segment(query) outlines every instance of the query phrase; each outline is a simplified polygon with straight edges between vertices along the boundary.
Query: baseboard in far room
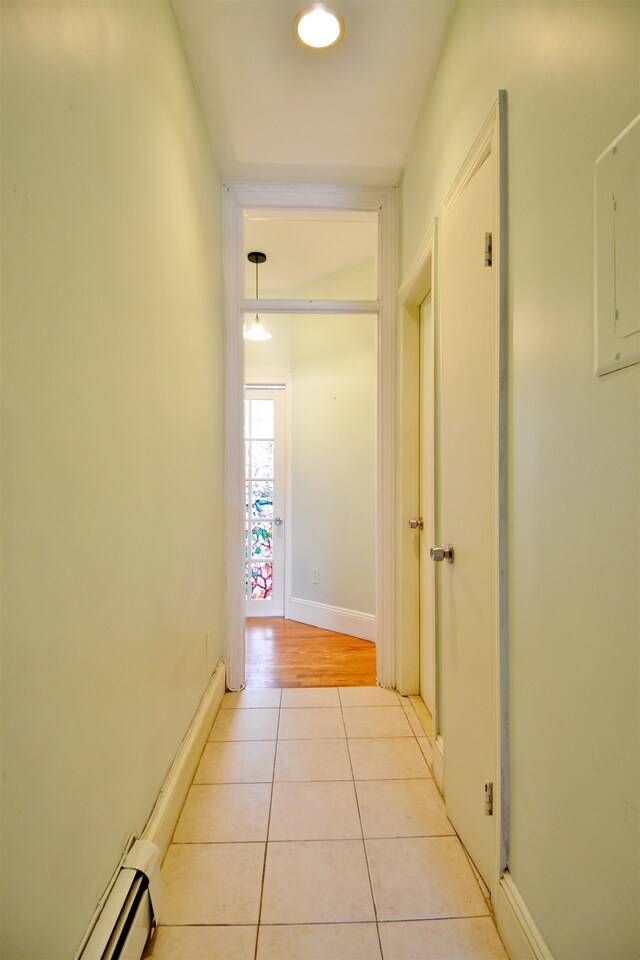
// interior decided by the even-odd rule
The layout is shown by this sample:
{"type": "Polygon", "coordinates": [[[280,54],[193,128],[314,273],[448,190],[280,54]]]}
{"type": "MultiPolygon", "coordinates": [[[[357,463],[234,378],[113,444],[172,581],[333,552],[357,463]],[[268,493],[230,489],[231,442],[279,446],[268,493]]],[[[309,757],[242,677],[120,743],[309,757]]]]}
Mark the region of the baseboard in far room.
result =
{"type": "Polygon", "coordinates": [[[376,619],[375,615],[299,598],[289,598],[287,605],[287,618],[331,631],[345,634],[373,642],[376,640],[376,619]]]}
{"type": "Polygon", "coordinates": [[[222,658],[218,663],[180,746],[156,801],[154,808],[142,835],[142,839],[152,841],[159,847],[163,858],[166,853],[213,722],[220,706],[225,690],[226,669],[222,658]]]}
{"type": "Polygon", "coordinates": [[[526,904],[518,890],[509,872],[506,870],[500,881],[495,900],[495,917],[498,930],[511,960],[554,960],[553,956],[546,944],[526,904]]]}

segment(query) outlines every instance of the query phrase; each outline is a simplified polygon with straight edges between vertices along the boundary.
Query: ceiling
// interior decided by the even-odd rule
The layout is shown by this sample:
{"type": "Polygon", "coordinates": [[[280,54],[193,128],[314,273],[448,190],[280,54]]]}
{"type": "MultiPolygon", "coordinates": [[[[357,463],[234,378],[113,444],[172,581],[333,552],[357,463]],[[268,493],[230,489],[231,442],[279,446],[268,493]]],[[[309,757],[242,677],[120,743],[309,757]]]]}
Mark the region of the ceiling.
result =
{"type": "Polygon", "coordinates": [[[294,39],[292,24],[295,16],[311,4],[308,0],[173,0],[173,5],[215,153],[223,179],[268,182],[324,182],[373,186],[394,185],[400,181],[418,114],[435,69],[456,0],[329,0],[328,5],[344,18],[345,37],[337,47],[323,51],[305,48],[294,39]]]}
{"type": "MultiPolygon", "coordinates": [[[[375,264],[377,259],[378,225],[376,213],[358,212],[291,210],[245,210],[243,247],[245,255],[253,249],[267,254],[267,261],[259,267],[259,288],[261,296],[295,297],[301,295],[295,289],[352,267],[367,263],[375,264]]],[[[365,283],[364,289],[352,280],[350,298],[375,299],[377,295],[376,287],[365,283]]],[[[255,265],[245,259],[245,295],[250,298],[255,294],[255,265]]],[[[313,296],[330,298],[328,288],[322,284],[313,296]]],[[[375,271],[373,266],[369,274],[375,284],[375,271]]]]}

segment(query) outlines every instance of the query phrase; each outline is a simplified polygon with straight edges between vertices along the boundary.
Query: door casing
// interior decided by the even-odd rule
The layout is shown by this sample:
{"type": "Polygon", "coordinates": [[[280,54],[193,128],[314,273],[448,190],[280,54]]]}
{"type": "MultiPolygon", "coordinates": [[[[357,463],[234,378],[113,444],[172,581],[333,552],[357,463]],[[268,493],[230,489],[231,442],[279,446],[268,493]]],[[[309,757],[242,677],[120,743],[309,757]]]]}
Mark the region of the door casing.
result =
{"type": "Polygon", "coordinates": [[[420,472],[419,511],[423,529],[416,531],[420,554],[420,600],[419,619],[420,641],[419,663],[420,673],[420,695],[431,712],[435,714],[435,691],[437,679],[437,659],[436,655],[437,629],[436,604],[436,568],[428,556],[429,545],[441,541],[436,527],[438,516],[436,496],[437,481],[435,405],[436,401],[435,378],[436,374],[433,297],[431,289],[419,307],[420,341],[420,472]]]}
{"type": "Polygon", "coordinates": [[[227,684],[230,690],[241,690],[245,681],[244,600],[244,553],[243,549],[244,499],[242,494],[243,460],[243,397],[244,389],[242,323],[243,312],[296,313],[372,314],[378,316],[377,354],[376,584],[377,678],[381,686],[396,686],[395,597],[395,567],[396,349],[397,233],[395,188],[365,188],[327,185],[223,183],[223,265],[225,281],[226,356],[225,371],[226,418],[225,471],[227,588],[226,595],[227,644],[226,649],[227,684]],[[354,211],[375,211],[378,215],[378,299],[361,301],[281,300],[250,299],[244,298],[243,275],[244,271],[242,219],[246,209],[354,211]]]}

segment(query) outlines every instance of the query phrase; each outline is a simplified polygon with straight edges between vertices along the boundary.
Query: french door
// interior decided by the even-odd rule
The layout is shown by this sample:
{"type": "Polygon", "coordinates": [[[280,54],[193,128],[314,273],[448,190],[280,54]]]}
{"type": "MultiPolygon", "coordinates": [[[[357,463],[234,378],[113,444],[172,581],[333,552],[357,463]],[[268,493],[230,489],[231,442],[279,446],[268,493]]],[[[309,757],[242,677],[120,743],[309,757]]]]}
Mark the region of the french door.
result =
{"type": "Polygon", "coordinates": [[[281,387],[255,388],[247,386],[245,390],[244,439],[245,443],[245,581],[246,615],[252,617],[261,616],[282,616],[284,612],[285,536],[285,390],[281,387]]]}

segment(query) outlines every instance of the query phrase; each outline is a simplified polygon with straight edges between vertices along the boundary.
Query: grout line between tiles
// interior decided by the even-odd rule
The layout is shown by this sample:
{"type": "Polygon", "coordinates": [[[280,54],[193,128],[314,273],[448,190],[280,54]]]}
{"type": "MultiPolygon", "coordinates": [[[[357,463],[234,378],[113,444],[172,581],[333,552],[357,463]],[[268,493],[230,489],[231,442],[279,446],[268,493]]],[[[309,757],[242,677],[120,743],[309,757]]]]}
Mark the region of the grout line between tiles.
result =
{"type": "MultiPolygon", "coordinates": [[[[380,957],[383,958],[382,946],[379,927],[377,906],[374,894],[370,868],[365,839],[359,800],[350,749],[349,748],[349,738],[346,736],[347,744],[347,748],[351,770],[353,786],[362,836],[363,849],[369,882],[376,927],[376,932],[378,940],[380,953],[380,957]]],[[[346,724],[344,718],[344,713],[342,712],[342,717],[346,735],[346,724]]],[[[343,709],[342,700],[341,702],[341,712],[343,709]]]]}
{"type": "MultiPolygon", "coordinates": [[[[474,919],[489,920],[493,919],[489,914],[454,914],[445,916],[405,918],[380,920],[379,924],[397,923],[436,922],[474,919]]],[[[315,920],[313,921],[301,921],[294,923],[268,923],[260,925],[270,927],[327,926],[335,926],[350,925],[355,926],[373,924],[375,920],[315,920]]],[[[230,923],[218,924],[193,922],[185,924],[169,924],[159,923],[160,927],[181,929],[185,927],[222,928],[256,927],[256,923],[230,923]]]]}
{"type": "MultiPolygon", "coordinates": [[[[270,824],[272,809],[274,785],[275,781],[275,772],[278,750],[278,739],[281,710],[281,706],[278,707],[278,717],[276,729],[276,746],[274,751],[269,808],[267,823],[263,868],[261,882],[259,909],[256,931],[256,936],[254,952],[254,960],[257,960],[258,948],[263,904],[264,888],[269,840],[270,824]]],[[[282,689],[280,695],[280,705],[282,701],[282,689]]]]}
{"type": "MultiPolygon", "coordinates": [[[[488,920],[493,918],[486,914],[467,914],[463,915],[456,914],[447,916],[388,919],[384,919],[377,921],[371,920],[365,921],[359,920],[349,921],[351,920],[307,921],[292,923],[271,923],[263,924],[263,926],[272,927],[291,926],[289,927],[308,926],[318,926],[367,925],[376,922],[383,925],[389,923],[395,923],[437,922],[444,921],[448,922],[457,920],[480,919],[488,920]]],[[[243,924],[246,926],[252,926],[254,925],[243,924]]]]}
{"type": "MultiPolygon", "coordinates": [[[[223,840],[205,840],[173,841],[172,845],[184,847],[191,846],[201,846],[261,844],[267,842],[274,844],[327,843],[356,842],[361,839],[370,841],[409,840],[419,840],[423,839],[440,840],[455,838],[459,840],[459,836],[454,832],[446,834],[426,834],[404,835],[393,834],[380,836],[325,837],[267,840],[262,839],[240,840],[231,839],[223,840]]],[[[354,786],[357,801],[357,791],[354,786]]],[[[340,781],[346,783],[350,781],[340,781]]],[[[483,899],[487,899],[483,894],[483,899]]]]}

